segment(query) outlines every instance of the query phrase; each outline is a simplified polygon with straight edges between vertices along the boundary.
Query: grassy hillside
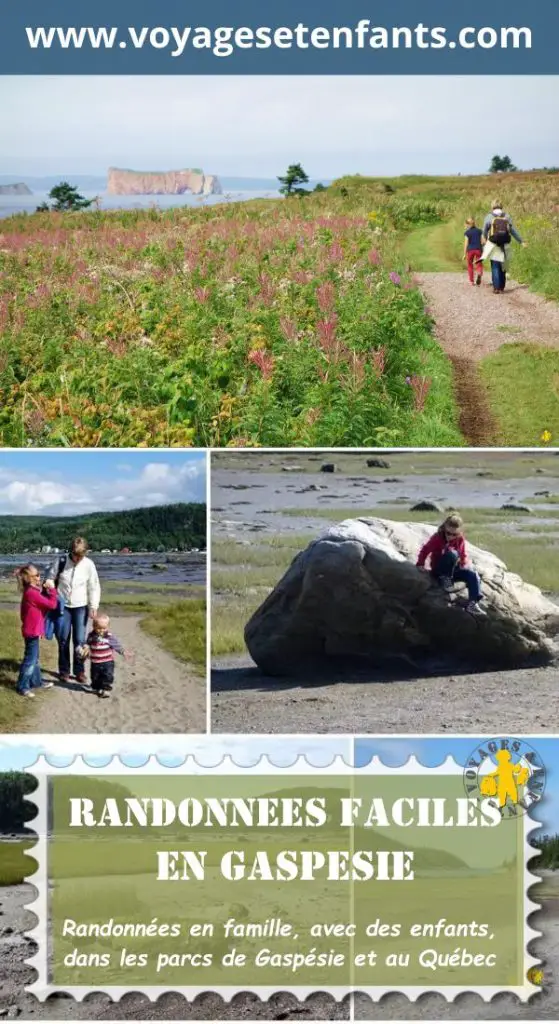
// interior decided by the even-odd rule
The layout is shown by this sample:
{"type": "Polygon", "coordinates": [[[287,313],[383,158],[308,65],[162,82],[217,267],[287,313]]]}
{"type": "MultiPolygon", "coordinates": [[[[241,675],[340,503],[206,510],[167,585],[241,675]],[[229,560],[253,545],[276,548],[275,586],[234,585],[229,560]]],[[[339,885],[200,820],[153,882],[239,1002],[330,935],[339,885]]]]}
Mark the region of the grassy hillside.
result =
{"type": "Polygon", "coordinates": [[[206,544],[206,505],[197,503],[180,503],[172,505],[158,506],[115,512],[102,512],[70,517],[0,515],[0,551],[6,553],[17,553],[29,550],[35,550],[45,545],[65,549],[73,537],[81,535],[86,536],[91,548],[98,551],[104,548],[119,549],[126,547],[133,551],[155,551],[159,548],[187,550],[193,547],[204,549],[206,544]]]}
{"type": "MultiPolygon", "coordinates": [[[[324,191],[286,201],[266,200],[202,208],[20,215],[2,221],[0,257],[0,443],[6,446],[452,446],[461,444],[451,365],[433,337],[433,321],[412,275],[417,270],[459,270],[464,218],[484,216],[497,192],[530,244],[514,251],[513,275],[548,298],[559,299],[559,175],[550,171],[474,177],[406,176],[392,179],[355,176],[339,179],[324,191]]],[[[501,397],[514,390],[514,373],[501,397]]]]}

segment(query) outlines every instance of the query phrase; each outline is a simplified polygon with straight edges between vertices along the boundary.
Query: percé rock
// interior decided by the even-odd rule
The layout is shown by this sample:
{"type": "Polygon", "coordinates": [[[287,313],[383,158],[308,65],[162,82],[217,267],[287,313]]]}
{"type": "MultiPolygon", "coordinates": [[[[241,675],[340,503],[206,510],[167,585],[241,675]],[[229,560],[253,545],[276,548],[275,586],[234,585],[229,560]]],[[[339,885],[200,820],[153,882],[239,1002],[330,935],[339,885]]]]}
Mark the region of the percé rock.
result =
{"type": "Polygon", "coordinates": [[[332,527],[300,553],[264,603],[257,609],[245,627],[245,641],[252,658],[265,673],[280,676],[330,657],[364,657],[381,667],[399,662],[420,672],[500,669],[550,663],[558,653],[553,639],[559,632],[559,607],[546,598],[539,589],[507,570],[506,565],[492,554],[468,543],[469,559],[481,576],[486,618],[474,616],[465,610],[465,590],[459,586],[449,598],[428,573],[417,569],[415,563],[420,548],[433,532],[433,525],[359,517],[332,527]]]}
{"type": "Polygon", "coordinates": [[[20,182],[12,184],[0,185],[0,195],[32,195],[33,193],[25,183],[20,182]]]}
{"type": "Polygon", "coordinates": [[[177,195],[187,193],[198,195],[221,194],[223,190],[216,175],[206,175],[199,169],[194,170],[188,169],[164,172],[146,172],[115,168],[109,168],[107,190],[108,194],[115,195],[177,195]]]}

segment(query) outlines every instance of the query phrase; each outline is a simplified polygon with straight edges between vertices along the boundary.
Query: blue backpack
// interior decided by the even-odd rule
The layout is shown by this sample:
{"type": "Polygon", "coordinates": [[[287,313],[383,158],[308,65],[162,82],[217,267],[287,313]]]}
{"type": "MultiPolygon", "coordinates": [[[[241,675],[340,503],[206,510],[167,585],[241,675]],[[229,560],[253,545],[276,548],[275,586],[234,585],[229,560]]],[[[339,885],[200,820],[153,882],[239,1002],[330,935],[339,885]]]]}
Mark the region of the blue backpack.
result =
{"type": "MultiPolygon", "coordinates": [[[[65,610],[65,600],[58,594],[57,606],[53,609],[47,612],[45,619],[45,628],[44,633],[45,639],[50,640],[56,635],[57,628],[65,610]]],[[[55,585],[58,586],[59,578],[61,573],[64,569],[66,562],[66,556],[62,556],[59,561],[58,571],[55,580],[55,585]]]]}

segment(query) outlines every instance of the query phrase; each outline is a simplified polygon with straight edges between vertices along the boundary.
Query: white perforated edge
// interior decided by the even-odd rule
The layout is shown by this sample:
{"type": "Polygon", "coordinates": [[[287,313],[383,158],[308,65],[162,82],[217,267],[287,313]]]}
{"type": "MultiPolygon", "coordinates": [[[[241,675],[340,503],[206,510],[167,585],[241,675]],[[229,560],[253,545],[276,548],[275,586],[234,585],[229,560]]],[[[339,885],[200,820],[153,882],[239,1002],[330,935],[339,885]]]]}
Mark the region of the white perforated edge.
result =
{"type": "Polygon", "coordinates": [[[47,797],[49,776],[64,774],[140,775],[147,774],[193,774],[240,775],[246,773],[288,775],[315,774],[342,775],[409,773],[409,769],[424,775],[463,774],[463,767],[449,755],[443,763],[435,767],[425,766],[412,755],[406,763],[396,768],[385,765],[377,754],[363,767],[350,766],[341,756],[336,756],[327,767],[311,766],[302,755],[289,766],[278,767],[264,754],[256,764],[246,767],[238,766],[228,754],[215,766],[200,766],[193,755],[188,755],[182,764],[176,767],[163,766],[153,754],[142,766],[127,767],[116,754],[105,766],[92,766],[81,756],[77,756],[70,766],[56,766],[41,754],[29,772],[38,780],[38,788],[28,799],[37,805],[37,815],[28,824],[37,834],[37,842],[30,852],[38,865],[37,871],[24,879],[37,889],[37,897],[25,907],[37,917],[37,926],[24,934],[37,944],[37,953],[24,962],[37,971],[37,980],[25,989],[42,1002],[56,992],[63,992],[79,1001],[93,993],[102,993],[117,1001],[132,992],[143,995],[153,1002],[169,992],[180,994],[190,1001],[207,992],[214,992],[228,1002],[241,992],[252,993],[263,1001],[280,992],[292,993],[299,1001],[322,991],[340,1002],[350,993],[362,993],[377,1001],[387,994],[401,994],[413,1002],[426,993],[440,994],[450,1003],[460,995],[468,993],[477,994],[486,1002],[502,993],[512,993],[524,1003],[541,988],[529,982],[526,975],[531,967],[542,962],[528,952],[528,944],[543,934],[530,927],[528,916],[541,907],[530,898],[529,889],[540,878],[528,869],[528,863],[535,855],[534,848],[528,843],[529,834],[542,825],[527,814],[523,815],[524,835],[524,984],[520,986],[441,987],[437,986],[335,986],[316,988],[305,986],[223,986],[219,987],[109,986],[102,987],[80,986],[57,987],[48,983],[48,915],[47,904],[48,888],[47,797]]]}

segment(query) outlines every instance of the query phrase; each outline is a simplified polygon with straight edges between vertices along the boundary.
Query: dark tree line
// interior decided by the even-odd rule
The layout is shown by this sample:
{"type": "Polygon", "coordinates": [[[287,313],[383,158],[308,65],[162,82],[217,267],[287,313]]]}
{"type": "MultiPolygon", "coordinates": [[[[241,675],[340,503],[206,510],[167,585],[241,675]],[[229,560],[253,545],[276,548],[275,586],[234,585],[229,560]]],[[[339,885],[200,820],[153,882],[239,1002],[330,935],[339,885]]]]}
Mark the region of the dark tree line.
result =
{"type": "Polygon", "coordinates": [[[128,548],[132,551],[150,551],[175,549],[186,550],[195,547],[203,550],[206,545],[206,505],[199,503],[182,503],[171,505],[112,512],[103,512],[70,517],[28,516],[0,516],[0,551],[7,553],[17,553],[35,550],[47,545],[65,550],[74,536],[84,535],[93,550],[128,548]]]}
{"type": "Polygon", "coordinates": [[[540,855],[537,860],[537,869],[544,868],[555,870],[559,868],[559,835],[545,835],[536,837],[529,842],[540,855]]]}
{"type": "Polygon", "coordinates": [[[34,791],[36,787],[36,781],[30,776],[22,771],[0,772],[0,833],[19,833],[23,831],[28,821],[36,815],[36,807],[25,800],[26,796],[34,791]]]}

